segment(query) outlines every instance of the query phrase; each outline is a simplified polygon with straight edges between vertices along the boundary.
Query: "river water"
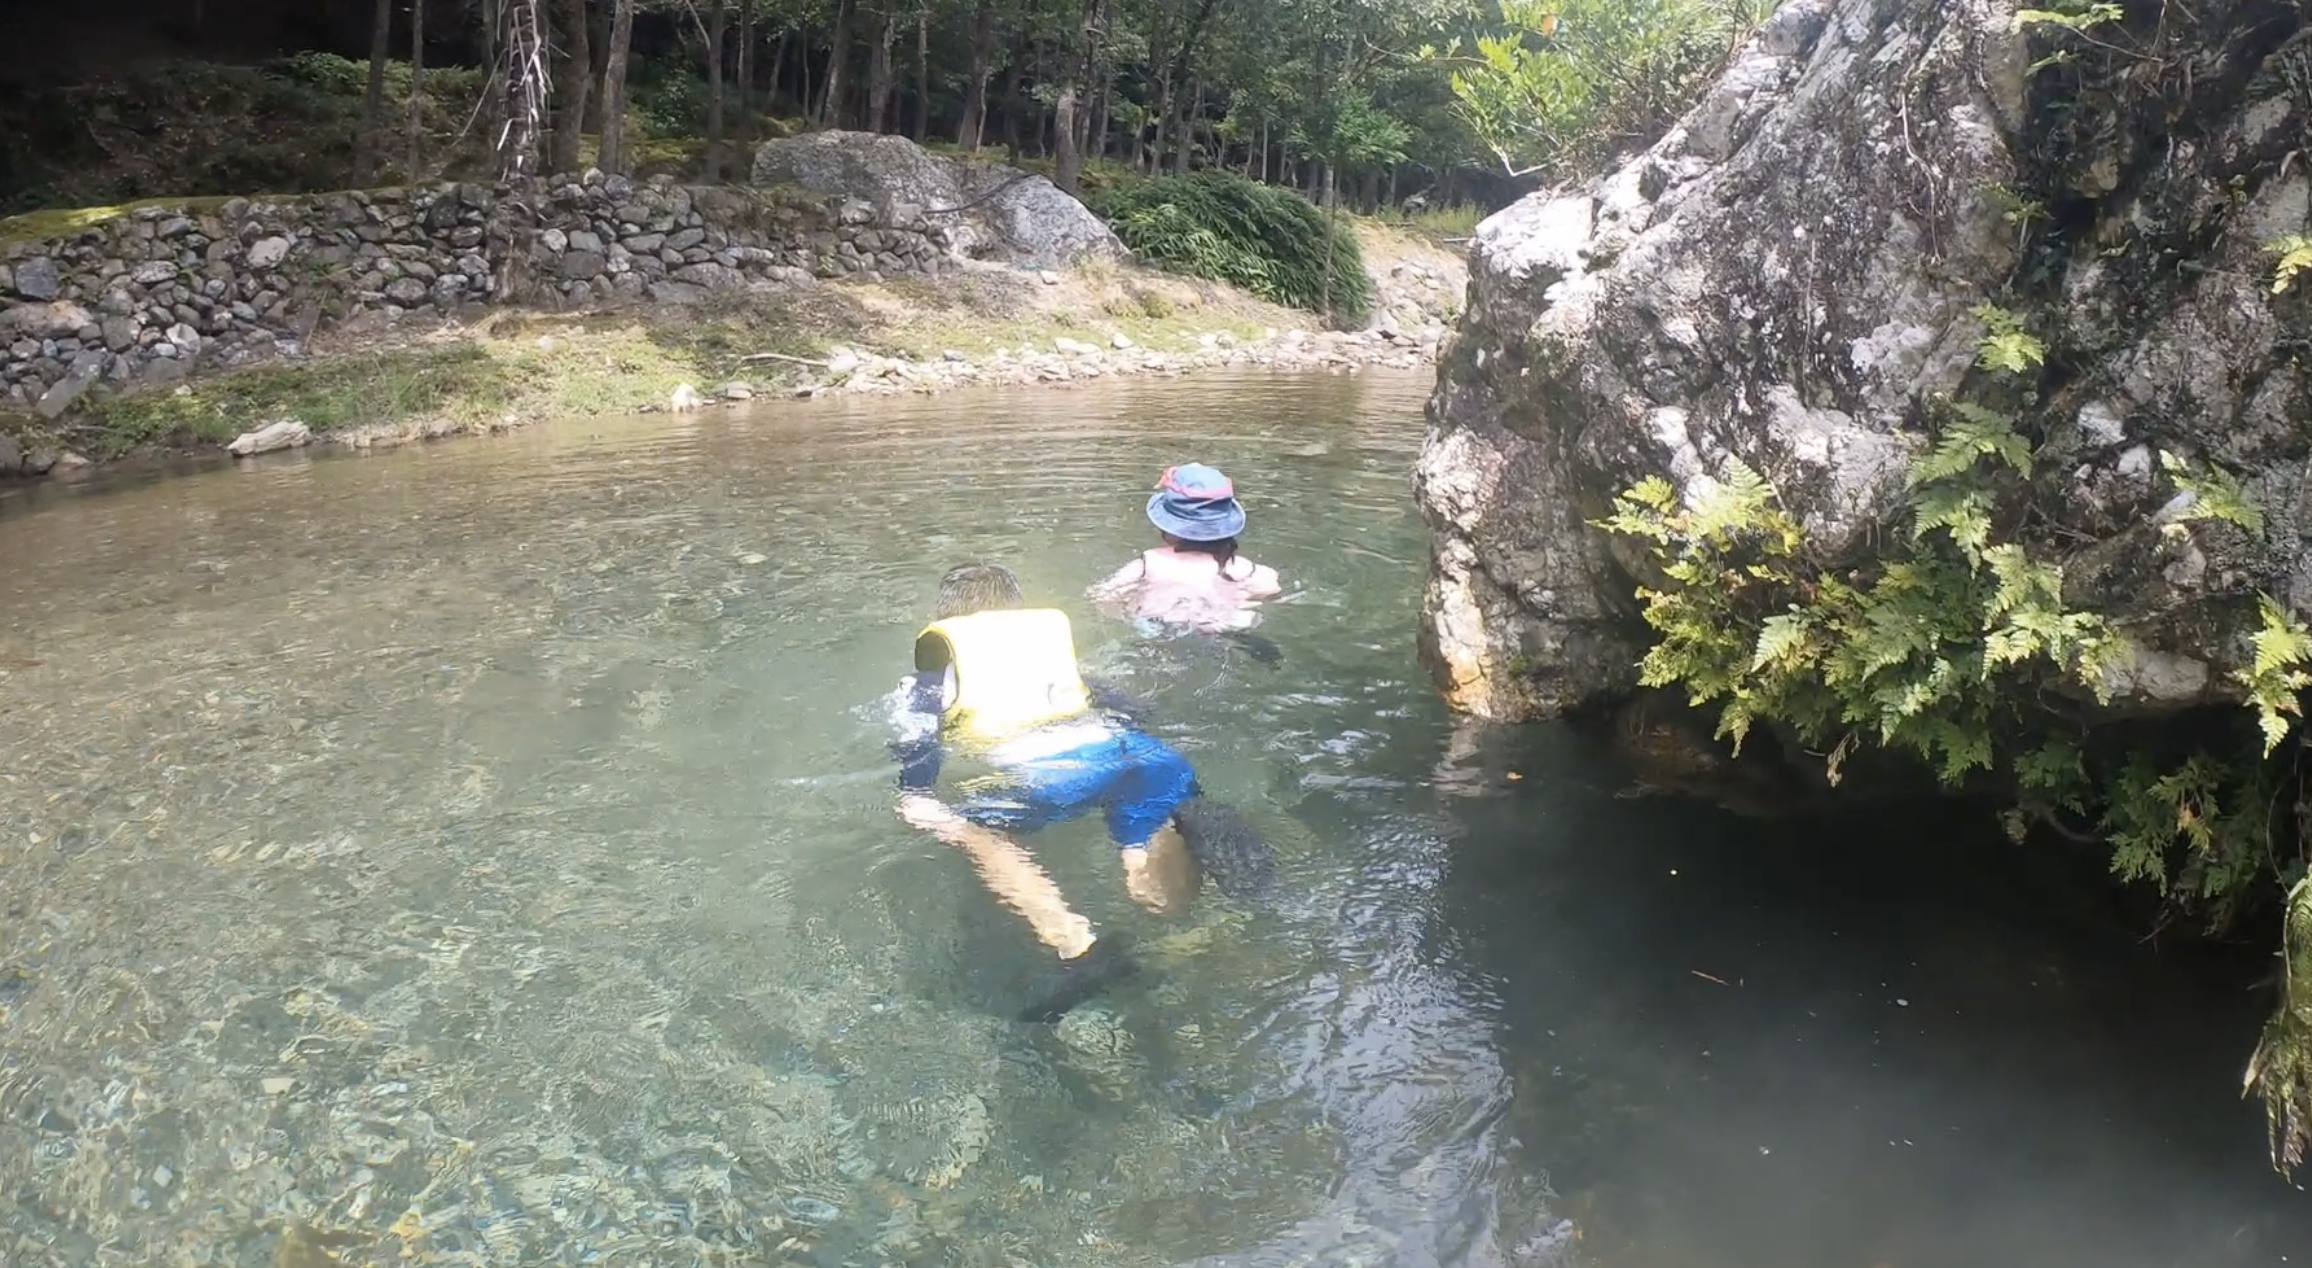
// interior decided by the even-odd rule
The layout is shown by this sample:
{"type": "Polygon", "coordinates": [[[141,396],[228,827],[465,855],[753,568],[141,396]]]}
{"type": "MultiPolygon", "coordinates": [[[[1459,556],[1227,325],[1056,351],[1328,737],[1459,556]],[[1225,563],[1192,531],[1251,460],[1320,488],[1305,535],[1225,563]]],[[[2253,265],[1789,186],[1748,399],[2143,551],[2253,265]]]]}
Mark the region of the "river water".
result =
{"type": "Polygon", "coordinates": [[[0,1257],[13,1264],[1617,1265],[1680,1268],[2312,1264],[2312,1200],[2263,1167],[2258,1115],[2233,1094],[2262,1003],[2237,959],[2206,964],[2055,910],[1979,824],[1956,819],[1760,824],[1638,796],[1574,731],[1457,725],[1430,694],[1411,650],[1424,543],[1408,497],[1424,378],[1216,376],[1044,392],[762,406],[748,413],[593,422],[364,458],[311,456],[0,494],[0,1257]],[[894,818],[884,706],[944,567],[994,558],[1075,615],[1085,660],[1156,705],[1155,723],[1271,840],[1284,883],[1263,906],[1205,896],[1184,916],[1147,916],[1128,900],[1095,820],[1028,838],[1080,910],[1138,938],[1150,971],[1049,1028],[1010,1021],[1051,965],[952,852],[894,818]],[[1214,461],[1249,495],[1248,550],[1288,580],[1263,624],[1284,660],[1147,640],[1078,596],[1150,535],[1138,508],[1164,464],[1214,461]]]}

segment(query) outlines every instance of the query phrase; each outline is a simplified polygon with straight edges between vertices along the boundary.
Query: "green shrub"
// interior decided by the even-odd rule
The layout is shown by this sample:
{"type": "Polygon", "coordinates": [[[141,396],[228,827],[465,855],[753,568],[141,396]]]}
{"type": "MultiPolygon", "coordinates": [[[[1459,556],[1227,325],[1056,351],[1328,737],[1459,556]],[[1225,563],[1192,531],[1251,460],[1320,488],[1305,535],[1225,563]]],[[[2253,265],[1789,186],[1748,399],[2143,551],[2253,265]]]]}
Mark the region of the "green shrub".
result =
{"type": "MultiPolygon", "coordinates": [[[[1327,310],[1327,218],[1318,208],[1292,190],[1255,182],[1233,174],[1207,171],[1184,176],[1153,179],[1094,195],[1093,208],[1144,262],[1168,271],[1229,283],[1273,302],[1314,311],[1327,310]]],[[[1343,323],[1361,323],[1370,311],[1373,296],[1355,237],[1345,221],[1331,224],[1330,312],[1343,323]]]]}

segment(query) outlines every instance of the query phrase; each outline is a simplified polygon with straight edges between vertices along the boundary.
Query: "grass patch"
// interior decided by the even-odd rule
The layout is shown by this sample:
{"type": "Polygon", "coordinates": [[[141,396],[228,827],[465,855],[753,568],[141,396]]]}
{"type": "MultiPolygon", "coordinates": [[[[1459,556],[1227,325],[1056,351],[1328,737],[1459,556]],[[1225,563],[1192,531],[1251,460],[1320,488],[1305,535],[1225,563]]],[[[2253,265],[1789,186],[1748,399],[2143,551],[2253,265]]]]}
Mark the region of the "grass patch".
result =
{"type": "Polygon", "coordinates": [[[1371,218],[1379,223],[1440,244],[1447,239],[1468,238],[1487,213],[1480,206],[1469,204],[1409,213],[1399,208],[1385,208],[1371,218]]]}
{"type": "Polygon", "coordinates": [[[463,345],[347,354],[293,364],[261,366],[201,378],[172,388],[101,397],[73,420],[67,437],[93,459],[118,457],[144,445],[166,443],[222,444],[245,431],[282,418],[296,418],[319,432],[340,431],[453,410],[477,414],[509,403],[513,395],[502,365],[481,346],[463,345]]]}
{"type": "MultiPolygon", "coordinates": [[[[152,198],[108,206],[46,209],[0,218],[0,245],[53,241],[104,225],[145,209],[163,209],[195,215],[215,210],[233,199],[230,195],[205,195],[193,197],[152,198]]],[[[246,195],[253,201],[263,201],[267,195],[246,195]]]]}
{"type": "Polygon", "coordinates": [[[457,340],[322,355],[300,363],[258,366],[206,376],[173,387],[100,397],[69,418],[63,439],[93,459],[115,458],[149,445],[215,445],[272,421],[293,417],[323,435],[430,423],[455,430],[484,428],[502,420],[631,413],[666,403],[677,383],[711,390],[716,369],[736,364],[737,337],[723,346],[719,327],[645,323],[630,319],[592,322],[507,320],[457,340]]]}

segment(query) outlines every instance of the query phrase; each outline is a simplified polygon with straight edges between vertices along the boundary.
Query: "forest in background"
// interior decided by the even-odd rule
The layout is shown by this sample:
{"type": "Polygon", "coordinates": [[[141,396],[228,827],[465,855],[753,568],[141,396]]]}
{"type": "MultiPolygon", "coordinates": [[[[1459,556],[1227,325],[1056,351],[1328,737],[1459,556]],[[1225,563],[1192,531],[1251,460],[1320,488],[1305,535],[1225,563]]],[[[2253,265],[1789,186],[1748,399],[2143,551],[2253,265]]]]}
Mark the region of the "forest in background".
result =
{"type": "Polygon", "coordinates": [[[1761,16],[1762,0],[752,0],[337,0],[337,21],[281,29],[275,39],[307,46],[260,49],[244,27],[231,58],[204,56],[200,31],[234,23],[230,0],[146,8],[183,56],[158,55],[61,79],[0,81],[0,213],[168,196],[294,192],[444,178],[514,178],[586,167],[709,182],[745,179],[755,141],[814,127],[891,132],[971,153],[993,148],[1077,191],[1146,176],[1218,169],[1361,212],[1461,210],[1459,223],[1538,184],[1575,175],[1659,134],[1761,16]]]}

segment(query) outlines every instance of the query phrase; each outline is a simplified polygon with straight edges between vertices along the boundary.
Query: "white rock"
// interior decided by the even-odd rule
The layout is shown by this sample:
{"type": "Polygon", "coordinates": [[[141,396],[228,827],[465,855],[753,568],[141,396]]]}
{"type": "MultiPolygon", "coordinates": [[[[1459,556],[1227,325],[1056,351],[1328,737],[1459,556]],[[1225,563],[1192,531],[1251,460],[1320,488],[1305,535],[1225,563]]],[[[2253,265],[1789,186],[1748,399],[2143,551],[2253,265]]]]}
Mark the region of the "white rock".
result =
{"type": "Polygon", "coordinates": [[[291,244],[286,237],[273,236],[260,239],[251,245],[248,252],[247,263],[251,269],[270,269],[281,263],[285,258],[291,244]]]}
{"type": "Polygon", "coordinates": [[[702,407],[705,402],[695,387],[687,383],[677,385],[671,394],[669,409],[676,412],[694,411],[702,407]]]}
{"type": "Polygon", "coordinates": [[[310,429],[299,420],[279,420],[254,431],[241,434],[228,445],[228,452],[236,456],[249,456],[307,445],[311,439],[310,429]]]}
{"type": "Polygon", "coordinates": [[[1112,347],[1119,350],[1127,350],[1136,346],[1133,340],[1123,333],[1118,333],[1112,336],[1111,343],[1112,347]]]}

